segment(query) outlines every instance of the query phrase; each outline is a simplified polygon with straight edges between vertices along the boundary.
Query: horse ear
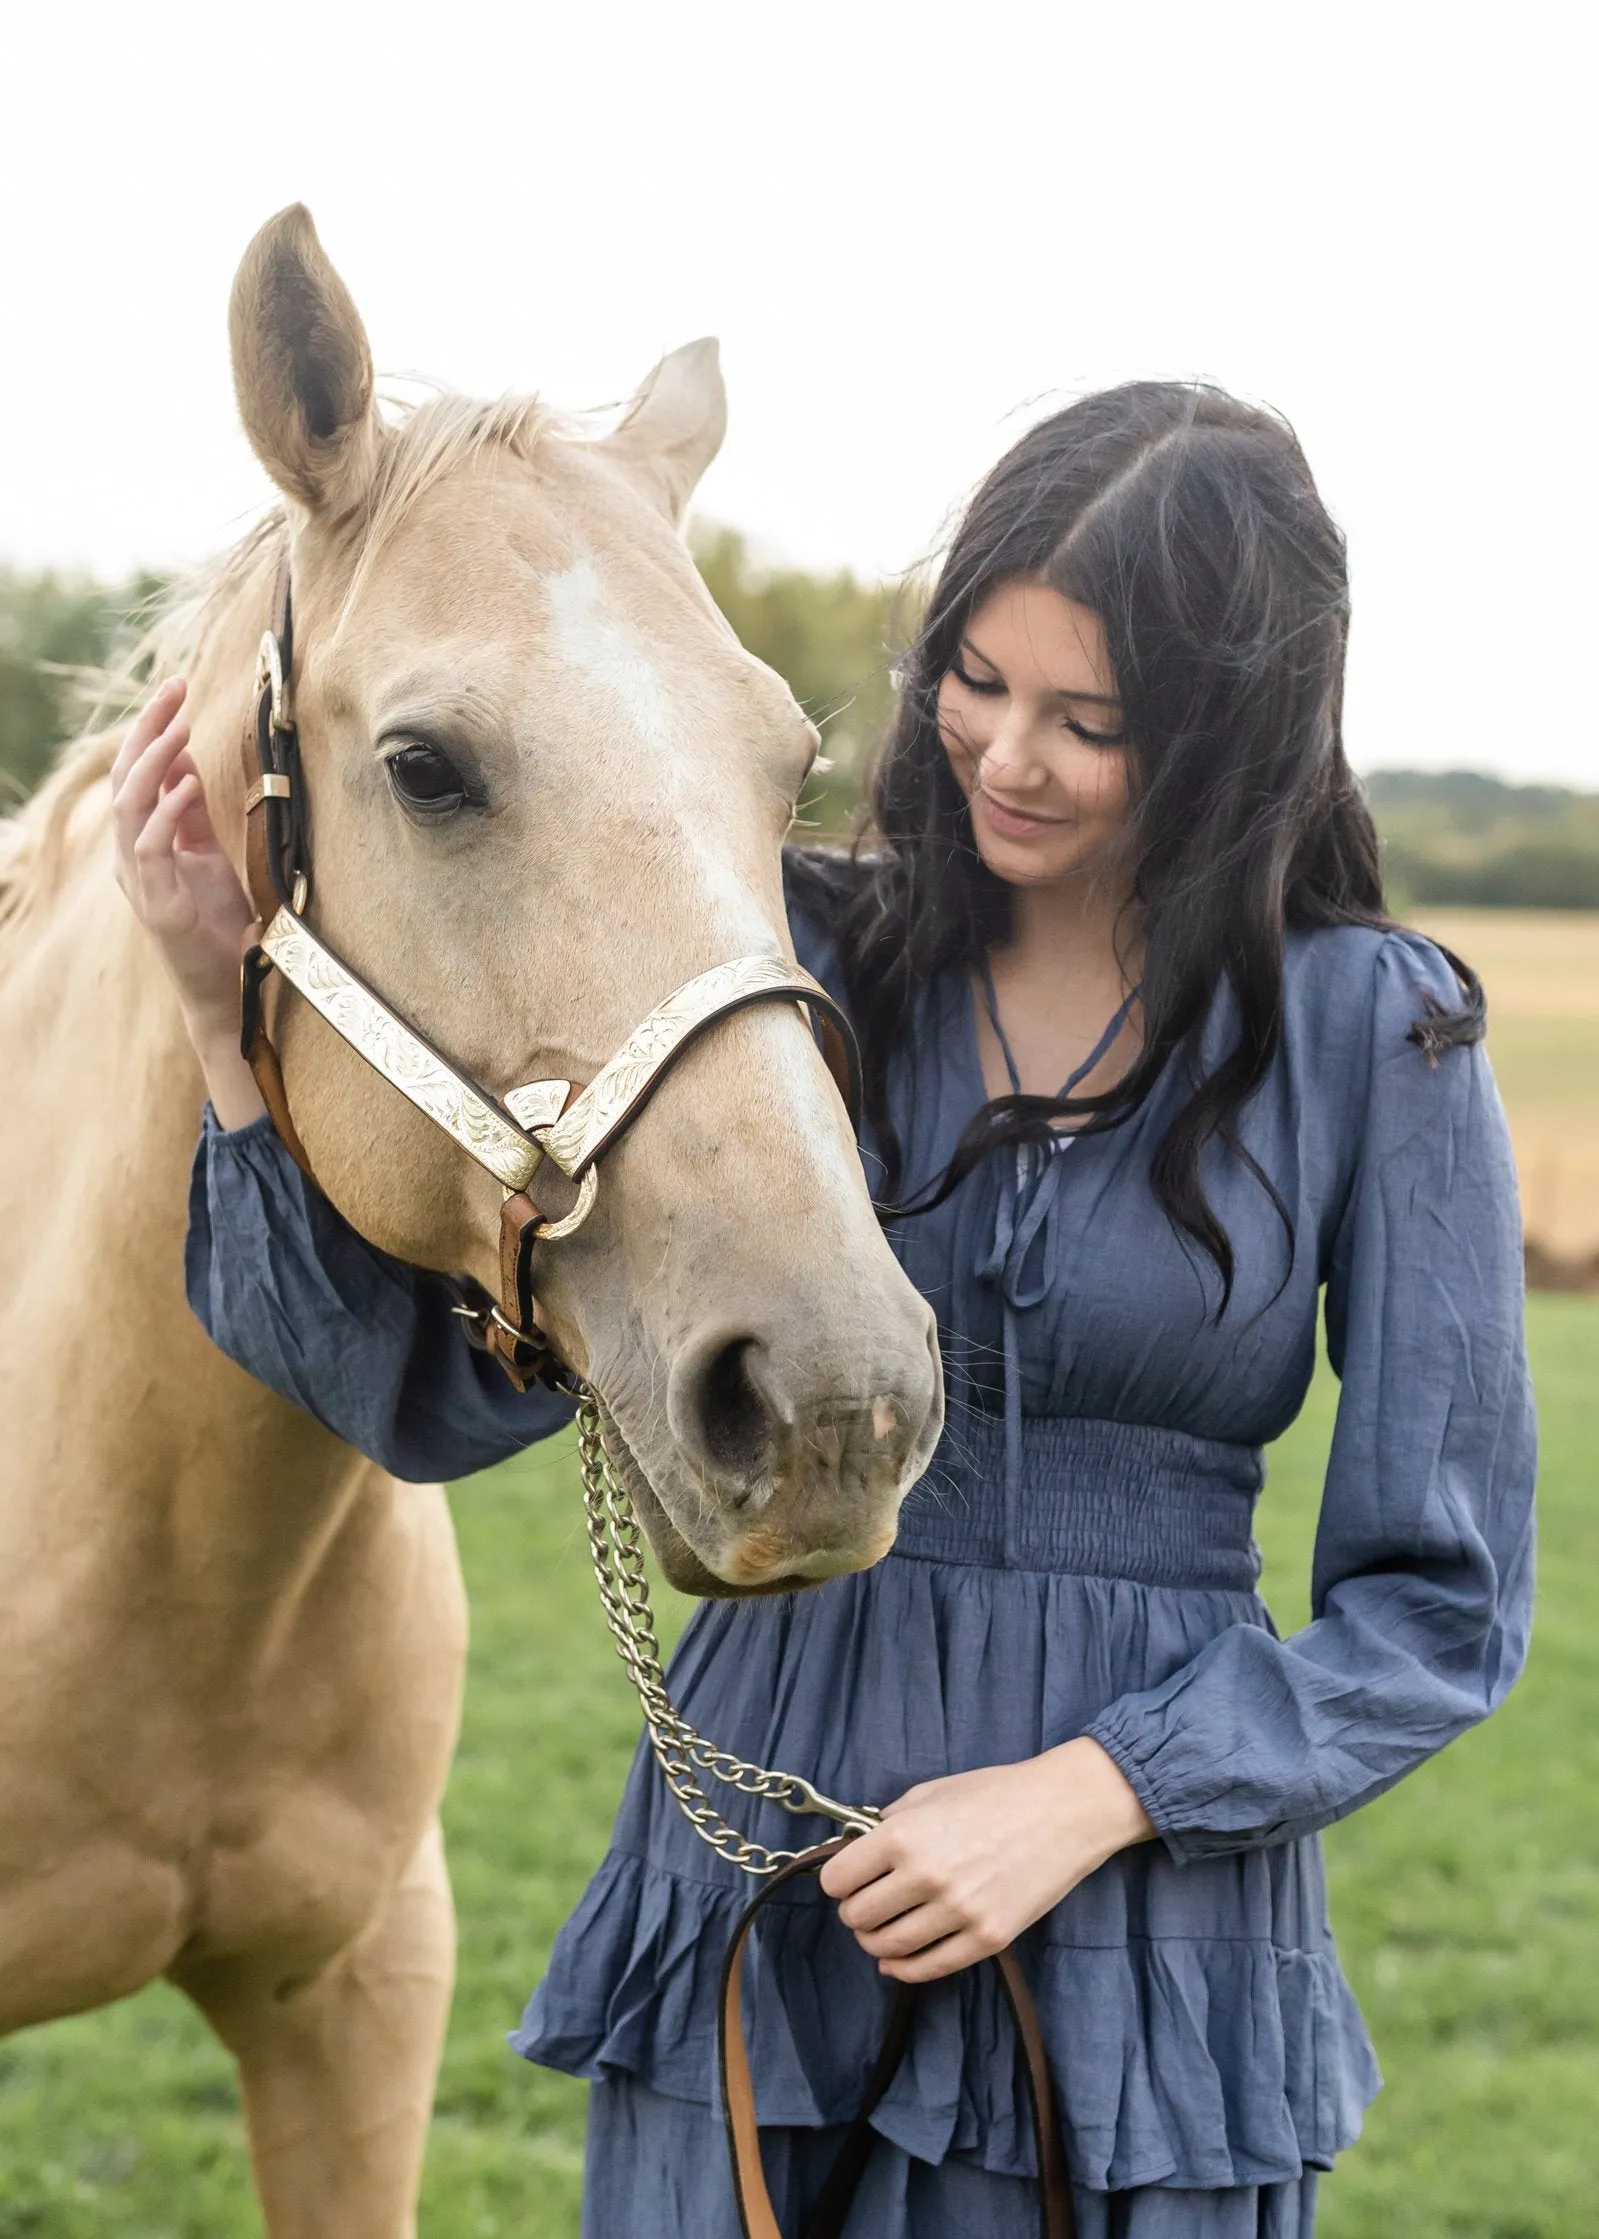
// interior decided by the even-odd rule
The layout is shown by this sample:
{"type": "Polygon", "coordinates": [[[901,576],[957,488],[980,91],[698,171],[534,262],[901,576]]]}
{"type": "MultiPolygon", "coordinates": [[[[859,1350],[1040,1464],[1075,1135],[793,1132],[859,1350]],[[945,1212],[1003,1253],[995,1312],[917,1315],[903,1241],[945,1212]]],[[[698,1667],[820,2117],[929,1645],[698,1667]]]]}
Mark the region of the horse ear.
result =
{"type": "Polygon", "coordinates": [[[726,430],[726,397],[715,338],[706,338],[687,344],[663,358],[643,383],[618,427],[598,447],[628,467],[674,523],[680,521],[696,485],[720,448],[726,430]]]}
{"type": "Polygon", "coordinates": [[[326,256],[307,208],[296,203],[266,222],[247,248],[231,290],[229,325],[235,387],[243,424],[258,457],[280,490],[316,514],[344,514],[359,504],[370,484],[380,435],[368,338],[352,297],[326,256]]]}

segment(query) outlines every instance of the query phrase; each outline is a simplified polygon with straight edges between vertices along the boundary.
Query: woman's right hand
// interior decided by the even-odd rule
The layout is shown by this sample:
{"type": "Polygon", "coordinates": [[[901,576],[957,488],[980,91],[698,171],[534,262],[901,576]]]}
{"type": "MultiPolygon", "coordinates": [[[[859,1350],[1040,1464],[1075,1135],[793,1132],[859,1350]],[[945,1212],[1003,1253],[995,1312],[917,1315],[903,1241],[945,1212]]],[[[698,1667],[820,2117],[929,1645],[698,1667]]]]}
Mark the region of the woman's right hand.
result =
{"type": "Polygon", "coordinates": [[[189,754],[189,726],[182,712],[187,686],[175,677],[161,686],[130,727],[112,768],[111,783],[117,879],[140,921],[152,936],[173,983],[219,1119],[226,1128],[245,1124],[265,1110],[249,1069],[239,1053],[240,962],[255,919],[249,899],[212,825],[199,774],[189,754]]]}

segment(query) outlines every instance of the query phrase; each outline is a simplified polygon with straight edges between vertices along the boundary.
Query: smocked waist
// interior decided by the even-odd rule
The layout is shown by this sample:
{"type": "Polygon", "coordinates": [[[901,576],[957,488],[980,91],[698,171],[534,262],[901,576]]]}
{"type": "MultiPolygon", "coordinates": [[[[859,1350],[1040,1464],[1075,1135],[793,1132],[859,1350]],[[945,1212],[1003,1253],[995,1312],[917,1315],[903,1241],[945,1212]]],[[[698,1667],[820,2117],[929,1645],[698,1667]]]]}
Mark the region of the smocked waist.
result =
{"type": "Polygon", "coordinates": [[[1249,1592],[1261,1572],[1252,1532],[1253,1507],[1264,1479],[1263,1456],[1257,1447],[1210,1440],[1163,1428],[1088,1417],[1022,1418],[1017,1466],[1006,1472],[1006,1428],[1002,1417],[968,1409],[951,1416],[927,1474],[905,1501],[892,1556],[1068,1574],[1124,1578],[1149,1585],[1249,1592]]]}

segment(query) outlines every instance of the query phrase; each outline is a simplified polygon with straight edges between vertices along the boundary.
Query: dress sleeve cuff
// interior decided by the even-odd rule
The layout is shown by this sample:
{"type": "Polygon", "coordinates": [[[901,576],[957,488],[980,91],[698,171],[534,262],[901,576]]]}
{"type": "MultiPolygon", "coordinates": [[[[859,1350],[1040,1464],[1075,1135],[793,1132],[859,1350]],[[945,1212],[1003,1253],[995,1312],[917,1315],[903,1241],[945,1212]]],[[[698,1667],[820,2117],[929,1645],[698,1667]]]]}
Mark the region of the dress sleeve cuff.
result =
{"type": "Polygon", "coordinates": [[[1174,1862],[1182,1866],[1200,1854],[1186,1843],[1176,1823],[1178,1816],[1149,1766],[1140,1758],[1119,1726],[1114,1705],[1084,1731],[1086,1737],[1096,1742],[1114,1762],[1133,1789],[1156,1832],[1174,1862]]]}
{"type": "Polygon", "coordinates": [[[257,1145],[275,1135],[274,1125],[269,1113],[263,1112],[242,1126],[232,1129],[224,1128],[208,1099],[203,1108],[201,1136],[206,1147],[221,1146],[237,1148],[257,1145]]]}

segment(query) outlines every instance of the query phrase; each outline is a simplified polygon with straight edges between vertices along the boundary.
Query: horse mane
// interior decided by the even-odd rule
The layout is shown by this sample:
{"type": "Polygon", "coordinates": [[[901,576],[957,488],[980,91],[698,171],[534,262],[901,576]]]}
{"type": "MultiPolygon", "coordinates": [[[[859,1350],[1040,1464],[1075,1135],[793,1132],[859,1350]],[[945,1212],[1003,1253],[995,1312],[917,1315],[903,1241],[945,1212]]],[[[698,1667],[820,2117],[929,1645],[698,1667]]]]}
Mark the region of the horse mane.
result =
{"type": "MultiPolygon", "coordinates": [[[[102,824],[76,812],[109,774],[128,720],[153,678],[188,669],[214,620],[257,576],[276,566],[288,543],[288,518],[279,504],[258,519],[235,544],[171,586],[152,609],[141,631],[110,666],[84,677],[85,730],[63,747],[50,774],[27,801],[0,822],[0,943],[58,891],[70,863],[102,824]]],[[[453,471],[495,448],[530,463],[548,436],[577,432],[535,395],[510,395],[486,402],[440,388],[418,401],[387,399],[389,440],[383,444],[346,599],[354,595],[401,521],[425,493],[453,471]]]]}

